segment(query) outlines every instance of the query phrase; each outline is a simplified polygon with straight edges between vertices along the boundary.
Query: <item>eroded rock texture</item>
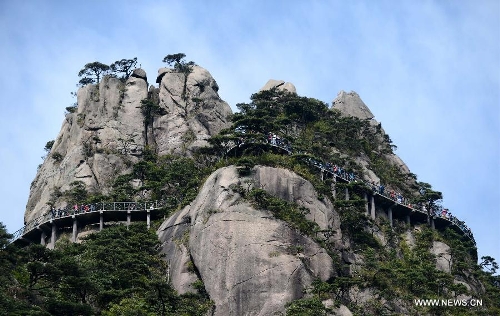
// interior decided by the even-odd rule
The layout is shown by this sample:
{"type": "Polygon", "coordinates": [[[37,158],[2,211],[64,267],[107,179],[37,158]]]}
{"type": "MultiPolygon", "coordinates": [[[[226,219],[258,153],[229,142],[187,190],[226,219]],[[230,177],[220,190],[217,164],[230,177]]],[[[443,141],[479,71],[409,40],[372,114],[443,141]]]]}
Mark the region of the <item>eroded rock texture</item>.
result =
{"type": "Polygon", "coordinates": [[[58,192],[64,192],[71,189],[71,184],[76,181],[81,181],[89,191],[98,191],[105,194],[109,191],[112,180],[118,175],[128,170],[131,164],[137,162],[144,146],[143,131],[143,121],[139,102],[147,97],[147,82],[142,78],[131,77],[124,83],[118,79],[105,77],[98,85],[88,85],[79,89],[77,97],[78,107],[75,113],[67,113],[61,129],[48,156],[42,165],[31,185],[29,198],[24,219],[28,221],[48,211],[49,207],[47,203],[52,202],[58,207],[66,205],[66,201],[58,196],[58,192]]]}
{"type": "Polygon", "coordinates": [[[159,94],[159,106],[165,110],[166,114],[157,118],[154,124],[154,138],[159,154],[181,153],[184,151],[207,145],[206,140],[224,128],[229,127],[228,116],[232,113],[228,104],[219,97],[218,92],[219,87],[208,71],[201,67],[194,66],[191,73],[180,73],[164,68],[160,69],[157,81],[160,83],[159,94]]]}
{"type": "MultiPolygon", "coordinates": [[[[323,202],[318,199],[311,184],[294,173],[283,169],[257,166],[251,176],[240,178],[235,167],[226,167],[218,170],[211,175],[201,189],[197,198],[188,206],[174,215],[162,224],[158,231],[160,239],[163,243],[163,251],[171,267],[172,283],[179,292],[193,291],[190,285],[196,278],[195,273],[189,271],[191,259],[210,297],[216,304],[215,315],[270,315],[278,311],[283,312],[285,304],[304,295],[304,291],[314,279],[327,280],[335,274],[332,260],[325,250],[310,238],[301,234],[292,228],[285,222],[276,219],[269,211],[256,209],[234,189],[238,184],[244,188],[261,187],[269,193],[290,201],[300,203],[311,210],[310,219],[316,219],[320,226],[331,227],[339,227],[338,216],[330,206],[330,201],[323,202]]],[[[336,238],[341,238],[340,229],[336,238]]]]}
{"type": "Polygon", "coordinates": [[[42,165],[32,183],[24,219],[27,222],[47,212],[50,208],[49,203],[53,203],[56,208],[63,207],[67,204],[67,198],[60,194],[71,190],[74,181],[81,181],[88,192],[109,193],[114,180],[118,175],[129,172],[133,164],[139,161],[146,146],[161,154],[173,153],[190,155],[192,149],[207,145],[206,139],[229,125],[227,118],[231,111],[227,103],[220,99],[217,93],[218,88],[217,84],[208,71],[196,65],[189,74],[174,72],[170,69],[160,69],[161,83],[159,88],[148,87],[146,71],[137,68],[127,81],[123,82],[118,79],[106,77],[97,85],[87,85],[79,89],[77,96],[78,107],[75,112],[66,114],[61,130],[48,156],[42,165]],[[151,121],[145,122],[145,117],[141,108],[143,99],[151,100],[160,109],[155,111],[151,121]]]}

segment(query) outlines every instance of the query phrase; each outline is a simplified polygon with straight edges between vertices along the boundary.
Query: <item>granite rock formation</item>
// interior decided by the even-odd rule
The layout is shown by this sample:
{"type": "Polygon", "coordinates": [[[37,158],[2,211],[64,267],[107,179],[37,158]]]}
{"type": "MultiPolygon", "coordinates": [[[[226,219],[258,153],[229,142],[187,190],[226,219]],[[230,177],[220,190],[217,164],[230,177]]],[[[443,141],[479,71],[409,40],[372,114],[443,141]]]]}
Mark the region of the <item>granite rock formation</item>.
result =
{"type": "Polygon", "coordinates": [[[232,113],[228,104],[219,98],[218,91],[219,87],[208,71],[198,66],[193,66],[192,71],[188,73],[177,72],[164,68],[160,69],[157,81],[160,85],[158,93],[160,107],[166,111],[166,115],[158,117],[154,124],[153,138],[159,154],[181,153],[186,150],[207,146],[207,139],[229,125],[227,118],[232,113]]]}
{"type": "Polygon", "coordinates": [[[343,115],[350,116],[358,117],[360,119],[371,119],[375,117],[370,110],[362,100],[356,92],[352,91],[348,93],[344,91],[340,91],[337,96],[332,102],[332,108],[340,111],[343,115]]]}
{"type": "Polygon", "coordinates": [[[245,177],[239,176],[236,167],[226,167],[218,170],[211,175],[200,190],[197,198],[188,206],[165,221],[158,230],[166,260],[170,263],[173,285],[181,293],[193,290],[190,284],[196,279],[196,275],[188,270],[191,260],[210,297],[215,303],[215,315],[271,315],[276,312],[283,312],[285,303],[302,297],[305,290],[316,277],[325,281],[332,277],[334,272],[333,262],[325,250],[309,237],[302,235],[286,223],[276,219],[269,211],[256,209],[235,190],[234,186],[241,185],[249,189],[253,187],[262,188],[272,194],[292,202],[301,203],[311,211],[310,219],[315,221],[321,226],[337,227],[337,236],[331,237],[340,241],[341,237],[339,219],[329,201],[320,201],[310,183],[297,175],[287,170],[276,168],[256,166],[251,176],[245,177]]]}
{"type": "Polygon", "coordinates": [[[89,192],[109,193],[112,183],[117,176],[130,171],[132,165],[141,159],[144,148],[148,146],[160,154],[174,153],[190,155],[191,149],[207,145],[206,139],[228,126],[227,116],[231,114],[230,106],[217,95],[218,86],[208,71],[195,65],[190,73],[179,73],[169,69],[159,69],[162,74],[160,88],[148,87],[146,72],[142,69],[135,69],[130,77],[124,82],[116,78],[106,77],[97,85],[87,85],[79,89],[77,95],[77,108],[73,112],[67,113],[60,132],[31,185],[30,192],[25,214],[25,222],[29,221],[49,211],[51,204],[57,208],[66,206],[67,200],[63,193],[70,191],[78,182],[89,192]],[[146,126],[141,101],[149,98],[160,107],[159,114],[154,116],[152,126],[146,126]]]}
{"type": "MultiPolygon", "coordinates": [[[[349,233],[343,234],[339,206],[323,194],[318,194],[312,183],[292,171],[281,168],[256,165],[248,175],[242,175],[235,166],[228,166],[215,170],[199,189],[197,197],[188,205],[169,216],[156,231],[162,244],[161,250],[168,265],[170,282],[179,294],[197,291],[192,285],[201,280],[210,298],[214,303],[214,315],[265,315],[284,314],[286,303],[306,297],[314,280],[330,281],[338,277],[352,278],[365,267],[367,259],[350,239],[349,233]],[[305,207],[308,211],[306,218],[320,227],[314,236],[304,235],[290,224],[275,217],[269,210],[259,209],[241,193],[241,189],[249,191],[253,188],[258,188],[277,198],[305,207]]],[[[28,221],[48,211],[50,206],[63,207],[69,202],[64,194],[80,184],[88,191],[105,194],[110,192],[114,180],[118,175],[129,173],[133,165],[142,160],[145,150],[153,150],[159,155],[172,154],[190,157],[197,148],[208,146],[207,139],[230,126],[231,108],[218,96],[218,85],[208,71],[198,66],[193,66],[190,71],[181,72],[168,68],[160,68],[156,81],[160,86],[148,86],[146,71],[137,68],[125,82],[115,78],[106,77],[97,85],[87,85],[78,90],[78,107],[66,115],[60,132],[31,186],[25,217],[28,221]],[[144,99],[155,107],[147,121],[144,114],[144,99]]],[[[356,93],[341,91],[331,106],[343,115],[369,121],[372,129],[382,128],[370,110],[356,93]]],[[[388,307],[391,312],[398,314],[409,314],[409,310],[401,304],[385,301],[378,296],[376,288],[364,283],[364,286],[353,285],[343,293],[351,304],[363,306],[374,301],[388,307]]],[[[436,259],[436,269],[449,274],[453,266],[450,247],[441,241],[434,241],[429,251],[436,259]]],[[[387,215],[379,207],[376,220],[370,220],[365,229],[376,243],[388,248],[390,239],[384,231],[375,226],[376,221],[387,221],[387,215]]],[[[365,179],[377,183],[381,181],[370,167],[370,161],[366,154],[352,158],[362,169],[365,179]]],[[[270,79],[261,90],[275,89],[296,93],[294,84],[270,79]]],[[[348,307],[330,298],[322,302],[337,315],[353,315],[348,307]]],[[[385,152],[380,155],[404,173],[409,174],[409,169],[397,155],[385,152]]],[[[409,248],[414,248],[416,243],[415,230],[405,227],[404,236],[409,248]]],[[[456,283],[478,292],[479,285],[455,278],[456,283]]],[[[137,186],[142,184],[136,178],[137,186]]]]}
{"type": "Polygon", "coordinates": [[[275,88],[279,91],[287,91],[292,93],[296,93],[296,89],[294,85],[292,83],[283,81],[284,80],[278,80],[270,79],[260,90],[260,91],[269,90],[275,88]]]}

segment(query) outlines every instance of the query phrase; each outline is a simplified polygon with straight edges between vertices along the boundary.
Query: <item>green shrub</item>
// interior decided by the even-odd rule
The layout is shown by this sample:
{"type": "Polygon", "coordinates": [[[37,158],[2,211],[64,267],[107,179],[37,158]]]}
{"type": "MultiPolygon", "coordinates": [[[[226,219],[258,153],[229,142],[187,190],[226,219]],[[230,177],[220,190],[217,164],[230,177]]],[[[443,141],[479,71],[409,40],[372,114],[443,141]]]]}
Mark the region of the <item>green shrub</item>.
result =
{"type": "Polygon", "coordinates": [[[319,227],[317,223],[307,220],[305,214],[310,213],[307,208],[299,206],[295,203],[291,203],[271,195],[264,190],[260,189],[253,189],[245,196],[253,202],[257,208],[270,211],[275,217],[286,222],[303,233],[310,236],[315,236],[316,231],[319,231],[319,227]]]}
{"type": "Polygon", "coordinates": [[[286,305],[286,316],[318,316],[327,315],[328,310],[322,303],[318,298],[314,297],[315,298],[307,298],[296,300],[286,305]]]}
{"type": "Polygon", "coordinates": [[[55,153],[52,153],[51,157],[57,162],[61,162],[62,161],[64,157],[62,156],[63,155],[57,152],[53,152],[55,153]]]}
{"type": "Polygon", "coordinates": [[[77,110],[77,105],[74,105],[70,106],[65,108],[65,109],[67,112],[68,113],[75,113],[77,110]]]}

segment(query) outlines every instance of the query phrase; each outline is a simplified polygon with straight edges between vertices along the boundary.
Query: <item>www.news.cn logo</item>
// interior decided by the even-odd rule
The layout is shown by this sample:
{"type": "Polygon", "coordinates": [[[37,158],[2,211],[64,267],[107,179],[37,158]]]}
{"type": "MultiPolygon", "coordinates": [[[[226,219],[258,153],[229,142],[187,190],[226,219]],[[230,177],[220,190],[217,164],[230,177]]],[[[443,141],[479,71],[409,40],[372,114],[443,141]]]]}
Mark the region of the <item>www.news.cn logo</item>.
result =
{"type": "Polygon", "coordinates": [[[472,307],[481,306],[483,305],[482,300],[483,299],[470,299],[468,300],[464,299],[458,300],[460,299],[415,299],[413,303],[417,306],[455,306],[472,307]]]}

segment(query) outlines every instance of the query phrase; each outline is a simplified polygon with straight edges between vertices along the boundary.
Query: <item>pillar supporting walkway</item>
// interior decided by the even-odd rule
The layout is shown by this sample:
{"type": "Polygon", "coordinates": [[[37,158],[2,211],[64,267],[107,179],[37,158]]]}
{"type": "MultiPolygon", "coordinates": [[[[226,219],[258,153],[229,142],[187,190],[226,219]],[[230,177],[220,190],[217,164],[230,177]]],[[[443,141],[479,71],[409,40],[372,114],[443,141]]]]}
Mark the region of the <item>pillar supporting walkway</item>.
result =
{"type": "Polygon", "coordinates": [[[71,241],[76,242],[79,233],[85,227],[91,225],[99,225],[99,231],[103,230],[107,223],[125,222],[127,227],[133,222],[140,221],[144,221],[149,229],[151,226],[151,220],[161,216],[161,209],[167,205],[162,201],[156,201],[152,202],[108,202],[93,204],[84,210],[58,210],[45,214],[30,221],[22,228],[14,233],[11,242],[22,244],[36,242],[54,249],[58,236],[62,231],[71,232],[71,241]]]}

